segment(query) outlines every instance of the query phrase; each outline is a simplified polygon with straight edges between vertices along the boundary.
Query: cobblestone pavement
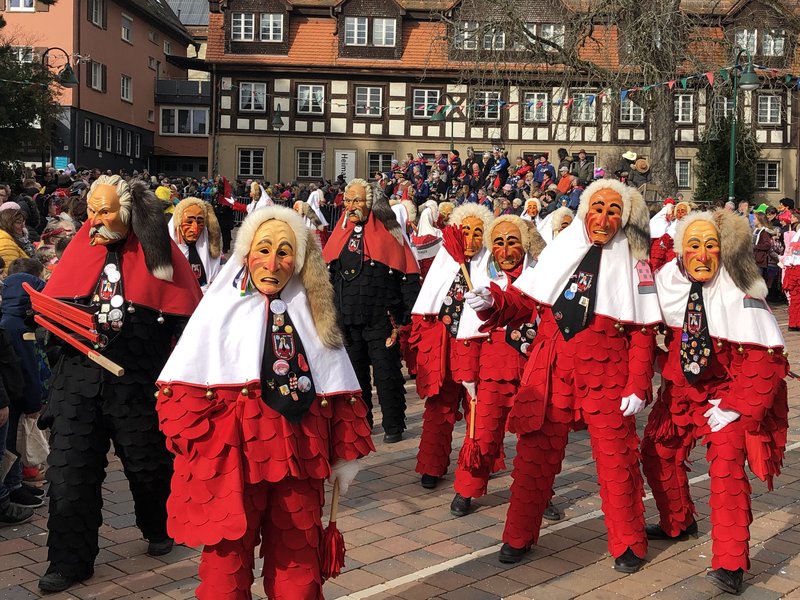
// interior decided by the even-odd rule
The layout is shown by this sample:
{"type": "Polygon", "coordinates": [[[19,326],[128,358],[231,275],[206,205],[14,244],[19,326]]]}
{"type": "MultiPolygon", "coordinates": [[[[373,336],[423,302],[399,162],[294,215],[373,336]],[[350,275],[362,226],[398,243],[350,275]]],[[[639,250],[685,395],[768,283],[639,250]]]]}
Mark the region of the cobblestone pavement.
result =
{"type": "MultiPolygon", "coordinates": [[[[458,520],[450,515],[452,472],[434,491],[423,490],[414,471],[416,448],[420,432],[422,405],[408,381],[408,430],[405,441],[387,447],[377,432],[374,439],[379,452],[364,460],[364,467],[341,506],[338,525],[345,534],[348,548],[346,572],[325,586],[326,598],[415,600],[434,598],[457,600],[590,598],[594,600],[651,598],[689,600],[725,596],[703,579],[711,559],[707,497],[710,488],[702,449],[695,451],[692,478],[700,531],[699,539],[671,544],[652,542],[645,569],[629,576],[615,572],[607,549],[594,468],[586,433],[572,434],[562,472],[556,480],[556,504],[566,512],[565,520],[545,527],[538,546],[519,565],[503,566],[496,560],[509,494],[510,472],[501,472],[489,482],[489,494],[477,501],[475,512],[458,520]]],[[[119,462],[113,456],[105,486],[105,507],[95,577],[65,593],[46,596],[51,599],[190,599],[197,584],[198,550],[179,546],[170,555],[156,559],[145,555],[146,545],[134,524],[133,505],[119,462]]],[[[751,531],[751,566],[742,599],[800,598],[800,389],[800,382],[790,379],[790,440],[783,472],[772,492],[752,477],[754,522],[751,531]]],[[[19,527],[0,528],[0,600],[40,598],[36,584],[46,567],[46,507],[42,507],[34,521],[19,527]]],[[[788,333],[790,359],[800,355],[800,334],[788,333]]],[[[648,494],[645,505],[650,523],[657,520],[654,502],[648,494]]],[[[457,446],[452,456],[454,463],[464,431],[463,422],[457,425],[457,446]]],[[[514,454],[513,437],[506,437],[507,465],[514,454]]],[[[781,305],[774,310],[785,331],[786,309],[781,305]]],[[[260,579],[254,585],[254,598],[264,597],[260,579]]],[[[647,413],[638,416],[641,433],[647,413]]]]}

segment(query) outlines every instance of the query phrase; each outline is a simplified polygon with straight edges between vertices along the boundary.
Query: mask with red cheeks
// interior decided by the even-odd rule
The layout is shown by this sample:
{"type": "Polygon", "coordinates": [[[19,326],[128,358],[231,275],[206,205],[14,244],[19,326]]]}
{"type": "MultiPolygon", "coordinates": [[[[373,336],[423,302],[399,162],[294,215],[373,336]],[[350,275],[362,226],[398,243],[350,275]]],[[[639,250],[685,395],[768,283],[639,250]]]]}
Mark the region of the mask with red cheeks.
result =
{"type": "Polygon", "coordinates": [[[483,243],[484,224],[481,218],[470,216],[463,219],[461,223],[461,229],[464,240],[464,252],[465,258],[470,258],[480,251],[483,243]]]}
{"type": "Polygon", "coordinates": [[[492,231],[492,255],[497,263],[503,271],[511,271],[517,267],[523,259],[525,253],[521,239],[521,232],[516,224],[509,222],[501,222],[494,227],[492,231]]]}
{"type": "Polygon", "coordinates": [[[294,231],[287,223],[277,220],[269,220],[259,226],[255,233],[247,259],[248,268],[252,282],[261,293],[271,297],[278,294],[286,285],[294,273],[297,243],[294,231]]]}
{"type": "Polygon", "coordinates": [[[593,194],[589,201],[589,207],[585,219],[586,232],[592,244],[605,245],[613,238],[622,226],[623,199],[619,193],[610,188],[602,188],[593,194]]]}
{"type": "Polygon", "coordinates": [[[186,242],[193,243],[197,241],[202,232],[205,227],[205,217],[203,209],[199,206],[195,205],[190,205],[183,209],[180,227],[181,236],[186,242]]]}
{"type": "Polygon", "coordinates": [[[704,220],[697,220],[688,225],[684,233],[682,248],[682,260],[685,271],[692,280],[704,283],[713,279],[719,269],[720,255],[720,247],[719,234],[716,228],[711,222],[704,220]]]}

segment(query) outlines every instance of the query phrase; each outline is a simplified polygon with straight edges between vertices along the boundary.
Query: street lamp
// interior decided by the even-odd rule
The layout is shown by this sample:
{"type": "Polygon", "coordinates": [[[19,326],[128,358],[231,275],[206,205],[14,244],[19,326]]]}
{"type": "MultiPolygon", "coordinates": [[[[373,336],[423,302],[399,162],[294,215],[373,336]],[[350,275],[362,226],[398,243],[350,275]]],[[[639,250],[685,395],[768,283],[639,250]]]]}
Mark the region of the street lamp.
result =
{"type": "Polygon", "coordinates": [[[51,51],[59,51],[63,53],[67,61],[65,66],[59,72],[57,78],[58,83],[64,87],[73,87],[78,86],[79,82],[71,65],[70,56],[64,49],[57,47],[50,47],[42,55],[41,62],[44,69],[49,71],[49,64],[47,60],[48,56],[51,51]]]}
{"type": "Polygon", "coordinates": [[[277,183],[280,183],[281,177],[281,131],[284,125],[280,106],[279,105],[271,121],[272,128],[278,132],[277,153],[277,183]]]}
{"type": "Polygon", "coordinates": [[[735,174],[736,148],[737,108],[737,103],[738,89],[740,88],[746,91],[752,91],[758,89],[761,84],[759,77],[754,71],[751,53],[746,48],[737,47],[733,70],[734,74],[733,83],[733,99],[730,140],[728,194],[728,201],[735,202],[734,182],[735,174]],[[739,63],[741,56],[746,53],[747,57],[747,63],[743,71],[739,75],[739,63]]]}
{"type": "Polygon", "coordinates": [[[449,120],[450,126],[450,151],[452,152],[454,148],[453,135],[453,118],[455,110],[454,101],[451,95],[446,93],[443,97],[443,101],[447,103],[442,107],[442,110],[434,112],[430,118],[431,122],[439,123],[445,120],[446,116],[445,115],[446,106],[450,105],[450,116],[449,120]]]}

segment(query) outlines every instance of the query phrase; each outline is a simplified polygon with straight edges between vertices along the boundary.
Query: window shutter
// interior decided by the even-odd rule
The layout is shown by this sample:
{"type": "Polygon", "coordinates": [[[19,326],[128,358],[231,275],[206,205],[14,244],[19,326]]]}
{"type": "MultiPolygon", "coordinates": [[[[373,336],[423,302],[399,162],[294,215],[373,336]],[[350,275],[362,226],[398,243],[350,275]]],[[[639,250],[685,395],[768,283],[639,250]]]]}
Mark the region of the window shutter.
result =
{"type": "Polygon", "coordinates": [[[92,0],[88,0],[86,4],[87,8],[87,19],[90,23],[92,20],[92,4],[93,4],[92,0]]]}
{"type": "Polygon", "coordinates": [[[101,76],[102,82],[101,80],[102,91],[105,93],[107,90],[107,69],[106,65],[102,65],[101,68],[101,76]]]}
{"type": "Polygon", "coordinates": [[[98,1],[102,1],[102,12],[103,10],[102,17],[103,29],[107,29],[107,18],[108,14],[107,5],[107,0],[100,0],[98,1]]]}
{"type": "Polygon", "coordinates": [[[36,0],[35,3],[35,11],[38,12],[48,12],[50,7],[49,3],[44,2],[40,0],[36,0]]]}
{"type": "Polygon", "coordinates": [[[84,79],[86,86],[90,88],[92,84],[92,62],[93,61],[89,60],[84,63],[85,67],[85,74],[84,79]]]}

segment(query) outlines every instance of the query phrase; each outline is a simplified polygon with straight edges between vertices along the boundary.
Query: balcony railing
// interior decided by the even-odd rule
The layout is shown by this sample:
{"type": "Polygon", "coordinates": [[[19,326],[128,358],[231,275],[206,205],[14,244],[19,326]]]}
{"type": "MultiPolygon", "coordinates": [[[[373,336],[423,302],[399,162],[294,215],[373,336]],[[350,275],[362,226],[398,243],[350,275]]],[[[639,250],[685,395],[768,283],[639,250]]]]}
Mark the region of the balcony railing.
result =
{"type": "Polygon", "coordinates": [[[157,79],[155,89],[155,104],[172,104],[187,105],[210,106],[211,98],[211,92],[210,81],[163,79],[157,79]]]}

